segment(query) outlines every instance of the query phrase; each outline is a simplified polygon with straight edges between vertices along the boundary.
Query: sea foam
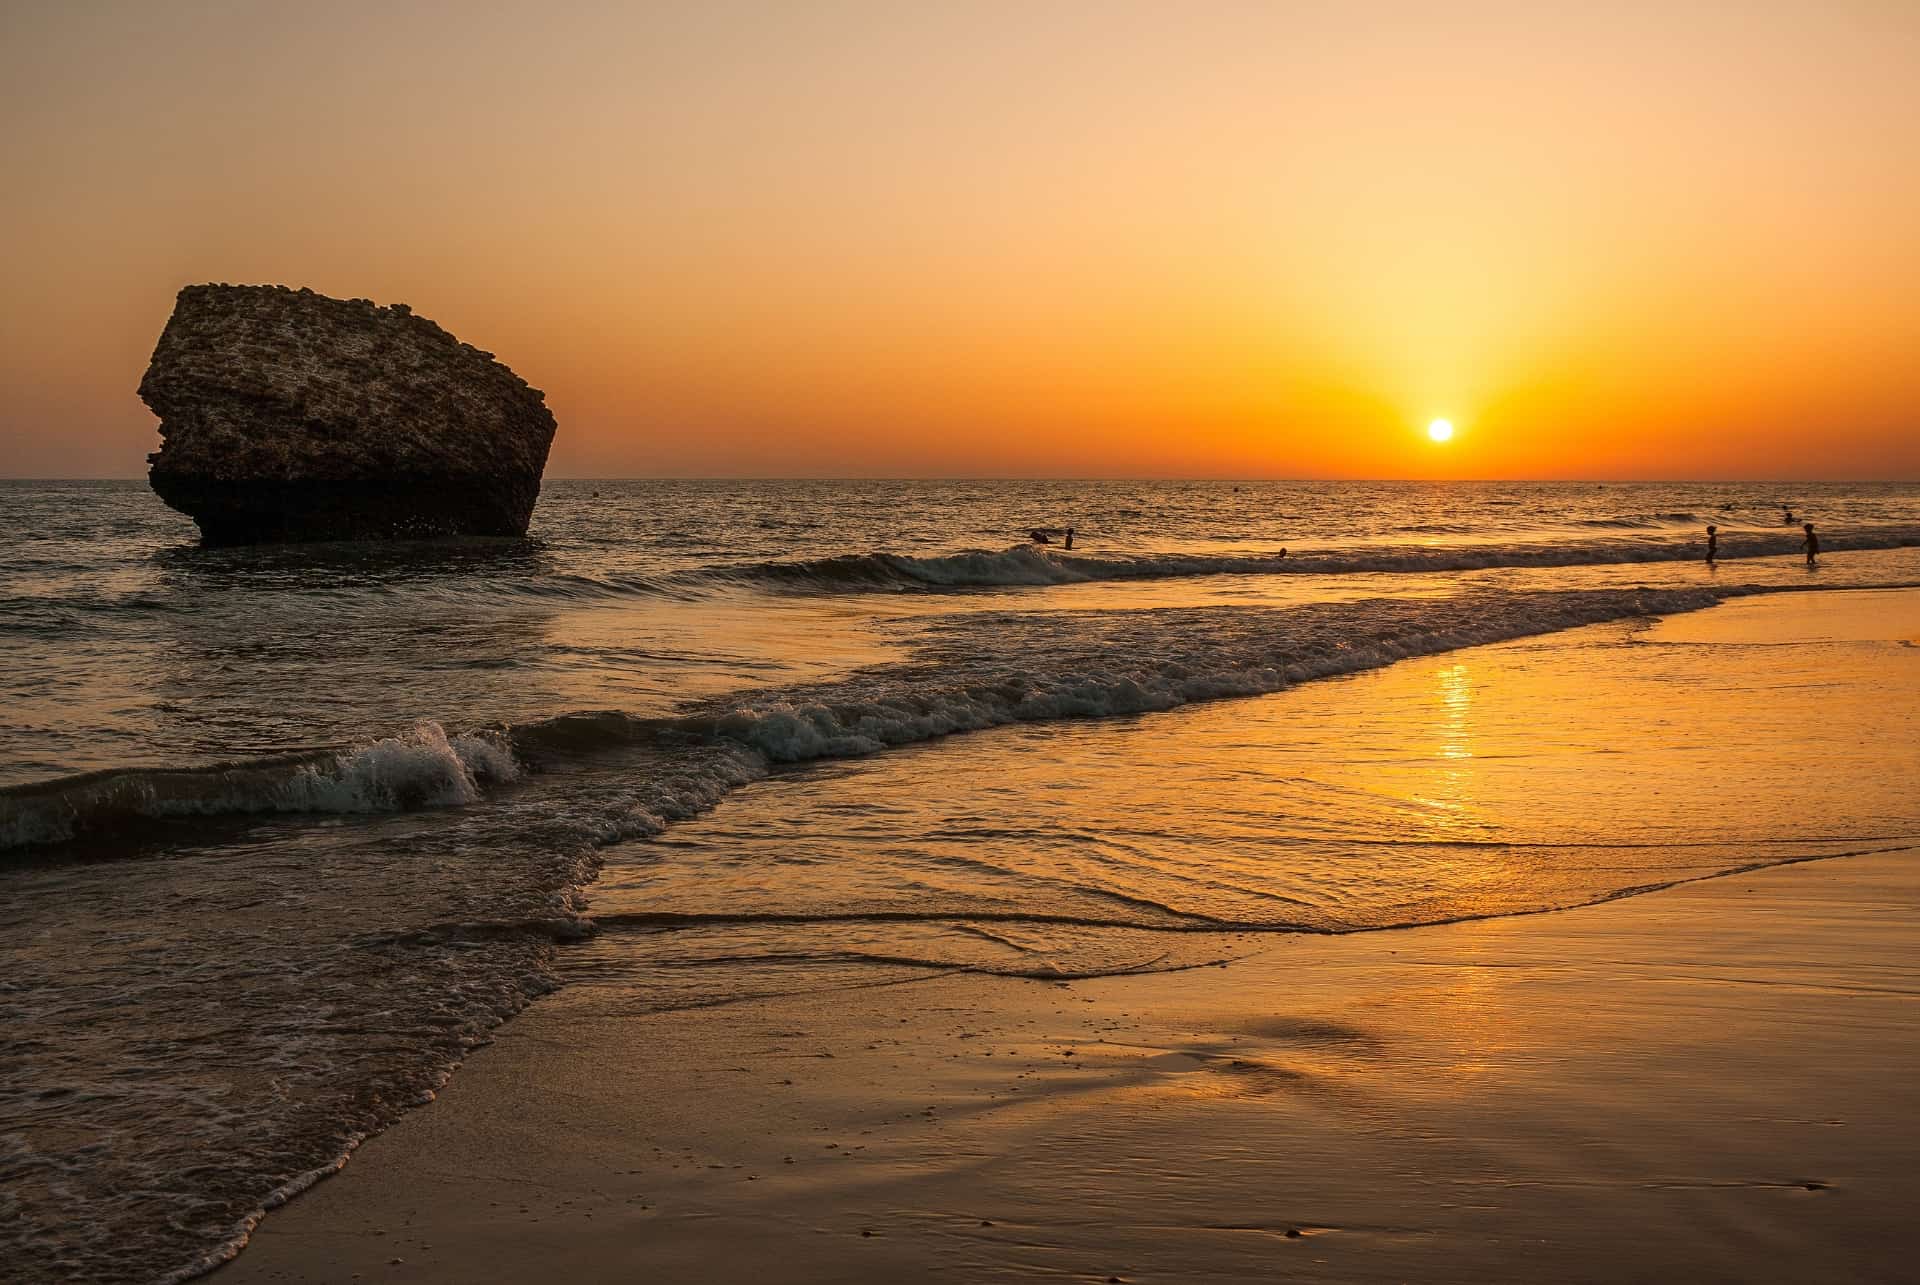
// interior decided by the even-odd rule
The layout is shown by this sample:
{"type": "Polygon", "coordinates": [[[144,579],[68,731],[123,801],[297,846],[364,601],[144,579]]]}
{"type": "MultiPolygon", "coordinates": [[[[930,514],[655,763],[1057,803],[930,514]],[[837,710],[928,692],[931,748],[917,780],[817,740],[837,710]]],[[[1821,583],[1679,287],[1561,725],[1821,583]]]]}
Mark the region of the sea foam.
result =
{"type": "Polygon", "coordinates": [[[129,828],[140,819],[266,813],[375,813],[478,802],[487,789],[520,776],[510,745],[497,733],[478,732],[450,737],[438,723],[425,720],[403,734],[371,740],[345,750],[180,769],[116,769],[0,792],[0,849],[50,843],[129,828]]]}
{"type": "Polygon", "coordinates": [[[374,813],[473,804],[547,758],[588,756],[636,746],[658,749],[639,779],[621,782],[619,807],[589,809],[578,821],[592,843],[652,833],[706,808],[773,765],[871,754],[892,747],[1019,722],[1108,717],[1168,710],[1193,702],[1270,694],[1299,682],[1374,668],[1412,657],[1613,620],[1701,609],[1743,590],[1696,588],[1468,594],[1445,599],[1377,599],[1279,609],[1221,607],[1099,613],[965,613],[934,618],[915,645],[918,663],[871,671],[845,681],[651,718],[614,711],[584,712],[451,736],[436,722],[338,751],[200,768],[118,770],[0,791],[0,847],[48,844],[90,835],[137,832],[143,819],[264,813],[374,813]]]}
{"type": "MultiPolygon", "coordinates": [[[[1518,539],[1442,546],[1381,544],[1245,554],[1068,552],[1059,546],[1017,545],[1002,549],[919,556],[890,552],[717,566],[658,579],[597,583],[602,593],[696,592],[704,586],[745,585],[795,592],[840,593],[971,588],[1056,586],[1097,581],[1240,575],[1334,575],[1376,573],[1434,573],[1502,568],[1551,567],[1696,561],[1704,556],[1704,544],[1677,536],[1700,522],[1693,514],[1665,514],[1638,520],[1598,520],[1574,524],[1582,528],[1648,532],[1644,534],[1566,539],[1518,539]]],[[[1920,528],[1909,524],[1834,528],[1821,533],[1827,551],[1891,549],[1920,546],[1920,528]]],[[[1802,537],[1797,529],[1728,531],[1722,538],[1720,560],[1791,555],[1802,551],[1802,537]]]]}

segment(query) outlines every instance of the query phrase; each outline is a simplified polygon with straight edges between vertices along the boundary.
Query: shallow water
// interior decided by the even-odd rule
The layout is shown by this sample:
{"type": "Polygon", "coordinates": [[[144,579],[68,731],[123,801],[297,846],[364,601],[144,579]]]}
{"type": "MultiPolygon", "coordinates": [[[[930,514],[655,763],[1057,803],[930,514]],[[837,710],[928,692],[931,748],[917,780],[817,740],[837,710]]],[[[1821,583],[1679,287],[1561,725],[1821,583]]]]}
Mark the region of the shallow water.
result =
{"type": "Polygon", "coordinates": [[[431,718],[453,732],[593,707],[665,713],[690,697],[806,682],[884,659],[899,639],[875,623],[967,610],[1127,609],[1135,606],[1325,601],[1331,594],[1403,595],[1414,581],[1447,594],[1457,574],[1483,568],[1482,582],[1554,589],[1624,583],[1700,583],[1701,523],[1722,526],[1723,582],[1753,579],[1756,561],[1797,551],[1799,530],[1781,525],[1778,498],[1820,524],[1829,551],[1920,545],[1920,487],[1805,485],[1788,497],[1755,485],[1143,483],[549,483],[529,540],[199,550],[190,521],[159,504],[140,482],[0,483],[0,520],[14,537],[0,560],[0,786],[129,766],[170,768],[362,742],[431,718]],[[1023,531],[1038,523],[1076,524],[1076,550],[1026,544],[1023,531]]]}
{"type": "Polygon", "coordinates": [[[0,942],[0,1262],[8,1279],[157,1279],[197,1270],[232,1252],[258,1210],[338,1164],[353,1141],[423,1098],[491,1027],[554,982],[619,986],[643,1009],[972,969],[1043,977],[1175,967],[1263,948],[1275,933],[1345,931],[1562,906],[1758,863],[1901,845],[1914,837],[1911,701],[1914,657],[1852,593],[1820,596],[1841,624],[1784,649],[1666,630],[1767,608],[1777,590],[1920,584],[1920,487],[1548,486],[1034,483],[552,483],[528,542],[199,551],[188,525],[135,484],[0,484],[0,516],[23,537],[0,557],[0,852],[10,923],[0,942]],[[1820,524],[1828,556],[1810,572],[1772,505],[1785,497],[1820,524]],[[1076,550],[1016,543],[1025,527],[1070,523],[1076,550]],[[1720,523],[1725,562],[1700,561],[1702,521],[1720,523]],[[1599,700],[1549,703],[1570,686],[1599,700]]]}
{"type": "Polygon", "coordinates": [[[741,790],[722,809],[674,828],[669,842],[612,847],[590,900],[599,935],[568,956],[567,976],[626,986],[639,1006],[713,1003],[790,988],[797,971],[854,985],[869,963],[1047,978],[1189,966],[1264,948],[1263,933],[1353,931],[1572,906],[1766,864],[1907,848],[1920,842],[1920,710],[1885,693],[1920,691],[1920,650],[1899,644],[1920,592],[1741,601],[1727,637],[1700,639],[1718,613],[1618,622],[1444,654],[1249,701],[1209,703],[1146,718],[1035,724],[774,777],[741,790]],[[1833,601],[1841,628],[1817,623],[1833,601]]]}

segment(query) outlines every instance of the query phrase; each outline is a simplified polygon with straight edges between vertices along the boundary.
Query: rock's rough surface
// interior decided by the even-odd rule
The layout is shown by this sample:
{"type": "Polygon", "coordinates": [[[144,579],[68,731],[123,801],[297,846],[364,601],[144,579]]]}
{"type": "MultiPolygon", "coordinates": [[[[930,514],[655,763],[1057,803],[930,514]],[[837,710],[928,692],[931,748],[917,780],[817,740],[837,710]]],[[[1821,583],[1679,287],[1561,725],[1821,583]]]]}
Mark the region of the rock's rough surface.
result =
{"type": "Polygon", "coordinates": [[[182,288],[138,393],[161,420],[162,448],[149,457],[151,486],[166,503],[194,518],[208,543],[525,534],[556,425],[542,395],[504,366],[401,305],[383,309],[366,300],[338,300],[303,289],[219,284],[182,288]]]}

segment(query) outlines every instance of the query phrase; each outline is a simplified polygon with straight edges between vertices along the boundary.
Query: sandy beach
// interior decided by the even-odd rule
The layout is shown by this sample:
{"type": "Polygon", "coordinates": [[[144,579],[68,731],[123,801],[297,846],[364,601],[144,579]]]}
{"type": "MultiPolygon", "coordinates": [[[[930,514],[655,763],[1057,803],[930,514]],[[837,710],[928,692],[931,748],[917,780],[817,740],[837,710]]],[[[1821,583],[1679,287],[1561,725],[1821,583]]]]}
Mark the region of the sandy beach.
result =
{"type": "Polygon", "coordinates": [[[1237,963],[1174,975],[1054,984],[967,977],[637,1017],[580,989],[537,1004],[458,1074],[439,1102],[366,1145],[344,1173],[270,1218],[222,1281],[896,1280],[931,1271],[951,1280],[1544,1279],[1895,1280],[1911,1266],[1920,1046],[1920,866],[1898,856],[1832,860],[1726,878],[1576,911],[1338,938],[1297,937],[1237,963]]]}
{"type": "MultiPolygon", "coordinates": [[[[1858,854],[1800,861],[1565,910],[1347,935],[1223,933],[1193,951],[1230,962],[1146,975],[1046,982],[967,971],[912,975],[656,1012],[631,985],[570,984],[508,1025],[456,1075],[438,1102],[365,1145],[342,1174],[272,1215],[221,1281],[520,1281],[540,1278],[799,1281],[978,1280],[1889,1280],[1907,1273],[1915,1250],[1911,1176],[1919,1156],[1920,867],[1910,846],[1858,842],[1858,854]]],[[[1666,621],[1650,638],[1753,649],[1742,682],[1762,688],[1863,640],[1899,638],[1916,623],[1912,592],[1761,599],[1666,621]]],[[[1537,653],[1480,649],[1476,665],[1540,667],[1537,653]]],[[[1855,649],[1896,677],[1909,673],[1904,648],[1855,649]]],[[[1821,699],[1859,698],[1866,660],[1821,699]]],[[[1383,691],[1421,676],[1404,666],[1375,680],[1383,691]]]]}

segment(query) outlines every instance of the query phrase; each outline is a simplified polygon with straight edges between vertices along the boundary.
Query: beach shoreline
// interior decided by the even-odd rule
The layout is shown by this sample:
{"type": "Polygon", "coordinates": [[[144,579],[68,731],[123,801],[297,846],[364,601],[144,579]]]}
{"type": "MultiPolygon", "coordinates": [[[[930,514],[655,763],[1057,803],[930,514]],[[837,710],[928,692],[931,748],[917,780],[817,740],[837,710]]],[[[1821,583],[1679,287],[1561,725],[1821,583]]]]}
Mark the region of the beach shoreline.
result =
{"type": "MultiPolygon", "coordinates": [[[[1884,1279],[1900,1274],[1920,1240],[1908,1223],[1909,1174],[1920,1155],[1920,1089],[1904,1071],[1920,1056],[1920,848],[1894,835],[1564,909],[1364,932],[1182,933],[1186,959],[1226,961],[1166,971],[1056,981],[978,971],[801,970],[791,988],[664,997],[589,948],[558,990],[501,1028],[429,1107],[366,1143],[346,1170],[270,1216],[220,1281],[519,1281],[545,1275],[816,1282],[896,1280],[931,1272],[962,1280],[1884,1279]]],[[[1905,667],[1904,652],[1830,652],[1908,636],[1920,622],[1920,592],[1777,596],[1633,628],[1634,645],[1742,657],[1730,682],[1757,691],[1823,663],[1905,667]]],[[[1526,642],[1471,652],[1485,750],[1501,747],[1491,697],[1534,673],[1521,702],[1572,699],[1564,647],[1618,646],[1619,626],[1598,626],[1545,650],[1526,642]]],[[[1428,690],[1417,665],[1371,679],[1367,706],[1428,690]]],[[[1326,689],[1286,708],[1356,711],[1355,694],[1326,689]]],[[[1579,771],[1622,771],[1616,754],[1579,771]]],[[[1177,734],[1207,736],[1209,714],[1177,734]]],[[[621,904],[617,877],[596,899],[621,904]]],[[[1433,661],[1449,685],[1459,662],[1433,661]]]]}
{"type": "Polygon", "coordinates": [[[221,1281],[520,1280],[543,1276],[861,1281],[943,1269],[962,1279],[1383,1279],[1890,1278],[1917,1246],[1907,1213],[1920,1091],[1903,1071],[1919,1053],[1920,863],[1895,853],[1757,871],[1570,911],[1354,935],[1284,937],[1225,967],[1054,984],[970,975],[639,1016],[594,987],[566,989],[524,1012],[458,1074],[438,1102],[364,1145],[346,1171],[270,1217],[221,1281]]]}
{"type": "MultiPolygon", "coordinates": [[[[1902,1009],[1920,989],[1910,958],[1920,917],[1911,712],[1884,694],[1914,682],[1920,591],[1864,585],[1844,592],[1750,594],[1710,611],[1631,617],[1422,656],[1252,699],[1196,702],[1173,714],[1043,721],[767,774],[725,802],[604,847],[599,879],[567,901],[596,931],[538,944],[562,987],[498,1030],[429,1110],[409,1111],[344,1171],[273,1211],[222,1279],[520,1280],[544,1274],[884,1281],[931,1271],[966,1279],[1551,1278],[1886,1276],[1911,1246],[1897,1211],[1916,1148],[1900,1072],[1915,1051],[1902,1009]]],[[[342,1022],[308,979],[285,1015],[383,1057],[413,986],[441,987],[487,959],[496,922],[456,907],[426,936],[359,934],[322,959],[393,980],[397,1008],[342,1022]]],[[[352,859],[425,882],[367,907],[422,916],[452,853],[509,882],[543,849],[464,844],[426,815],[367,830],[352,859]]],[[[303,851],[292,826],[270,853],[274,897],[232,920],[272,939],[271,909],[298,914],[307,882],[336,885],[345,867],[303,851]]],[[[260,1084],[271,1116],[336,1089],[308,1040],[277,1064],[305,1078],[260,1084]]],[[[229,1109],[197,1144],[239,1147],[256,1113],[229,1109]]],[[[415,1099],[376,1084],[362,1137],[415,1099]]],[[[242,1176],[175,1170],[196,1195],[242,1176]]],[[[252,1226],[213,1225],[237,1253],[252,1226]]],[[[100,1253],[155,1263],[115,1238],[100,1253]]]]}

